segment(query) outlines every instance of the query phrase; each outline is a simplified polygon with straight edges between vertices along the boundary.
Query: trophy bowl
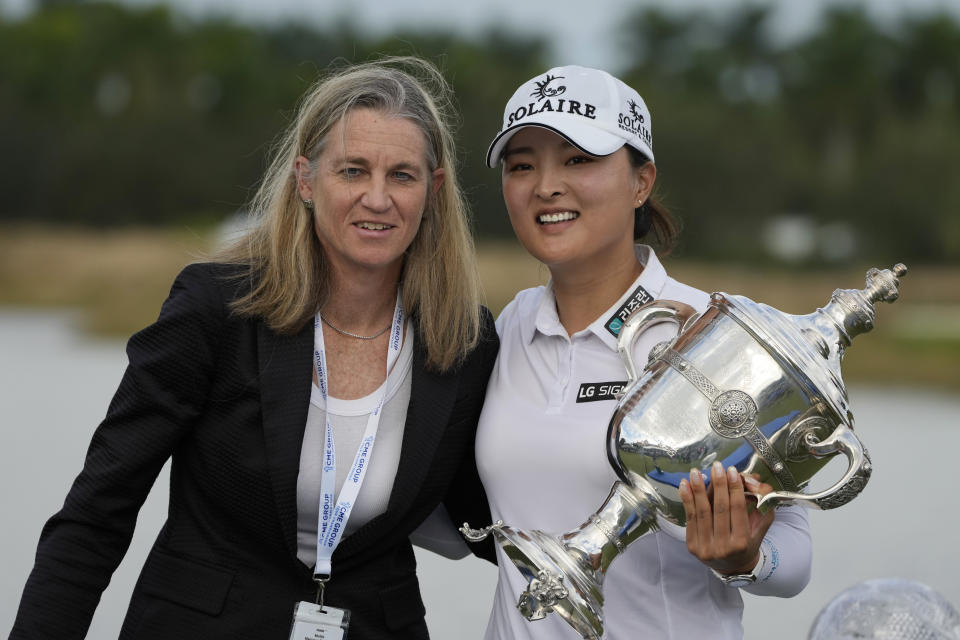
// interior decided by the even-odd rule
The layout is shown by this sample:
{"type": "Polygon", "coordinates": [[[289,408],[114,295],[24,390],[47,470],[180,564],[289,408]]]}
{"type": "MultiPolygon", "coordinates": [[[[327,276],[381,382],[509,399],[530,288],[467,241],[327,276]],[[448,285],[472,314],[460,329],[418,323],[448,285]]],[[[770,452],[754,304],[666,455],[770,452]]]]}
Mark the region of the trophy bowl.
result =
{"type": "Polygon", "coordinates": [[[629,378],[610,420],[606,442],[609,461],[619,478],[603,505],[577,529],[555,536],[538,530],[522,531],[499,522],[481,529],[460,528],[466,538],[479,541],[491,533],[529,583],[519,599],[518,609],[530,621],[556,612],[585,638],[599,638],[603,632],[603,581],[610,563],[634,540],[656,528],[663,519],[681,527],[687,523],[678,486],[694,467],[708,477],[714,460],[773,486],[773,492],[757,497],[756,509],[764,510],[789,502],[823,510],[839,507],[858,496],[873,471],[868,453],[853,431],[853,418],[839,368],[853,337],[873,329],[876,302],[893,302],[899,295],[899,277],[906,275],[906,267],[899,263],[890,270],[869,269],[863,290],[835,290],[828,305],[804,316],[790,315],[742,296],[714,293],[702,315],[683,303],[659,299],[640,308],[625,322],[618,336],[618,350],[629,378]],[[638,335],[651,325],[670,322],[677,327],[677,338],[654,346],[642,371],[635,364],[631,350],[638,335]],[[809,481],[835,456],[844,455],[847,469],[833,485],[821,491],[807,491],[809,481]]]}

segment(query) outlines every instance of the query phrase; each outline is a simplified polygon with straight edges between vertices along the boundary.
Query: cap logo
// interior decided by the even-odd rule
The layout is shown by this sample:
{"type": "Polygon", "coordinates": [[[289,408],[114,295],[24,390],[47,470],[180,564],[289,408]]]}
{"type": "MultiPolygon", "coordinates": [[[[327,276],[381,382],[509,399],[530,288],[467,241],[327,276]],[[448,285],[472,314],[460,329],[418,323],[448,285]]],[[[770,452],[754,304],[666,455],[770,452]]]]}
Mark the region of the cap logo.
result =
{"type": "Polygon", "coordinates": [[[558,98],[556,97],[565,94],[567,89],[566,85],[550,86],[552,82],[565,78],[561,76],[553,76],[548,74],[542,81],[535,81],[536,88],[530,95],[537,98],[536,102],[531,102],[526,105],[521,105],[509,113],[504,129],[523,119],[544,112],[564,113],[578,115],[592,120],[596,120],[596,105],[572,99],[558,98]]]}
{"type": "Polygon", "coordinates": [[[539,101],[549,97],[555,97],[563,94],[566,90],[566,86],[549,87],[549,84],[555,80],[562,79],[565,77],[561,76],[552,76],[548,74],[542,82],[534,81],[537,87],[531,94],[532,96],[536,96],[539,101]]]}
{"type": "Polygon", "coordinates": [[[639,104],[632,99],[628,101],[628,109],[629,113],[619,113],[618,122],[619,128],[639,137],[652,149],[652,137],[649,129],[645,124],[645,118],[639,109],[639,104]]]}

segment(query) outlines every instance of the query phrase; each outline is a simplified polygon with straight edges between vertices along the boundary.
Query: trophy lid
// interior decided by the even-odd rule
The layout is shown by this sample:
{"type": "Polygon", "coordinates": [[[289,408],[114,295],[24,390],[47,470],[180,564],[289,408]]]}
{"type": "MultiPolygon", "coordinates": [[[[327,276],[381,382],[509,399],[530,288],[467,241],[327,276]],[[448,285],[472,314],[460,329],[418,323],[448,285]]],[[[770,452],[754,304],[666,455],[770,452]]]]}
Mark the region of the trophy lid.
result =
{"type": "Polygon", "coordinates": [[[718,293],[712,294],[712,303],[735,320],[756,339],[805,390],[812,399],[819,398],[834,411],[838,420],[853,426],[853,417],[848,405],[848,398],[841,374],[842,357],[854,338],[873,329],[876,302],[894,302],[899,296],[899,278],[907,273],[907,267],[899,263],[890,270],[871,268],[866,275],[866,287],[861,290],[835,290],[828,305],[804,316],[787,314],[767,305],[755,302],[743,296],[718,293]]]}

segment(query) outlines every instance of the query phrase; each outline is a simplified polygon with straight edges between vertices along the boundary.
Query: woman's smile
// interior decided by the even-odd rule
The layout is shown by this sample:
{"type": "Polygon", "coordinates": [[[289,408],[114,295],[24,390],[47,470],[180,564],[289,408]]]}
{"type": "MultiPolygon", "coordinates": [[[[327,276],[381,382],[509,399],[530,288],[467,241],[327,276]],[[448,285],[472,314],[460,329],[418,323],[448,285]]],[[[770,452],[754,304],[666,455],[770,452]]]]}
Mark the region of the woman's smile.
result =
{"type": "Polygon", "coordinates": [[[390,224],[375,222],[360,222],[352,224],[362,230],[373,231],[384,231],[389,230],[395,228],[395,226],[390,224]]]}
{"type": "Polygon", "coordinates": [[[542,225],[549,226],[556,225],[560,223],[572,221],[579,217],[579,212],[568,210],[562,210],[560,211],[546,211],[537,215],[537,222],[542,225]]]}

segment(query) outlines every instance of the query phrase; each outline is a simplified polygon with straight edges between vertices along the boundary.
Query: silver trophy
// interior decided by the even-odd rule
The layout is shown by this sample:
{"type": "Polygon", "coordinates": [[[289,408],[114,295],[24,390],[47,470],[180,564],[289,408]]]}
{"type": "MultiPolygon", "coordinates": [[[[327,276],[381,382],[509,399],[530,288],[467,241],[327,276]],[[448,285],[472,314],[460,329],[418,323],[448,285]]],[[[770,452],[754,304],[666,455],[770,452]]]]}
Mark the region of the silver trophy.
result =
{"type": "Polygon", "coordinates": [[[659,300],[638,309],[620,329],[617,348],[630,377],[608,426],[607,445],[608,459],[619,477],[601,508],[576,529],[555,537],[538,530],[522,531],[499,522],[479,530],[464,524],[460,531],[472,542],[492,534],[529,583],[517,605],[527,620],[538,620],[555,611],[585,638],[599,638],[603,632],[603,581],[610,563],[634,540],[658,527],[661,518],[683,527],[686,520],[678,486],[694,467],[707,475],[714,460],[748,474],[756,474],[775,490],[758,498],[756,508],[764,510],[783,503],[799,503],[816,509],[831,509],[845,504],[861,493],[871,474],[870,456],[852,430],[853,418],[839,370],[843,356],[853,338],[874,328],[874,302],[894,302],[899,294],[899,280],[908,270],[900,263],[891,270],[869,269],[864,290],[836,290],[827,306],[803,317],[790,315],[738,295],[713,293],[708,309],[699,316],[686,304],[659,300]],[[677,338],[654,346],[644,370],[639,372],[631,354],[636,337],[648,327],[665,322],[677,325],[677,338]],[[802,492],[813,476],[839,453],[846,457],[847,469],[834,485],[822,491],[802,492]]]}

